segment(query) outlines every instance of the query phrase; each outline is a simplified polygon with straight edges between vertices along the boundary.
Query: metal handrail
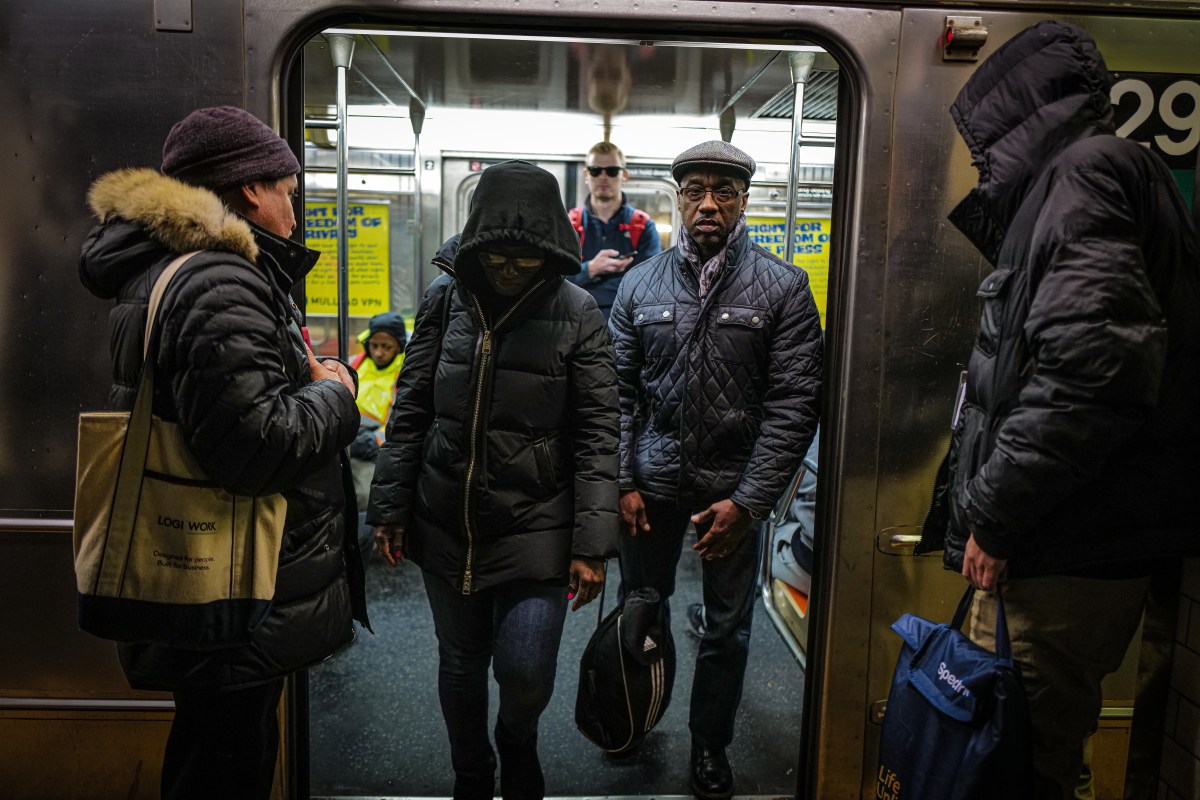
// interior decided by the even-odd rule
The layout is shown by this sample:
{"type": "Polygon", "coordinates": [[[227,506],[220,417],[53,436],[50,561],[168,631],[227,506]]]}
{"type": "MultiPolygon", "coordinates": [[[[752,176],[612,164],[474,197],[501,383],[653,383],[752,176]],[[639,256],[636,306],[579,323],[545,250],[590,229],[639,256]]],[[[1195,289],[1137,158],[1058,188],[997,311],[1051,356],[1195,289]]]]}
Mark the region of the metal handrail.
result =
{"type": "Polygon", "coordinates": [[[175,709],[174,700],[118,699],[56,698],[28,697],[0,697],[0,710],[15,710],[28,711],[33,710],[66,711],[170,711],[175,709]]]}
{"type": "Polygon", "coordinates": [[[0,521],[0,530],[14,532],[72,533],[74,528],[74,518],[38,518],[16,517],[2,517],[0,521]]]}

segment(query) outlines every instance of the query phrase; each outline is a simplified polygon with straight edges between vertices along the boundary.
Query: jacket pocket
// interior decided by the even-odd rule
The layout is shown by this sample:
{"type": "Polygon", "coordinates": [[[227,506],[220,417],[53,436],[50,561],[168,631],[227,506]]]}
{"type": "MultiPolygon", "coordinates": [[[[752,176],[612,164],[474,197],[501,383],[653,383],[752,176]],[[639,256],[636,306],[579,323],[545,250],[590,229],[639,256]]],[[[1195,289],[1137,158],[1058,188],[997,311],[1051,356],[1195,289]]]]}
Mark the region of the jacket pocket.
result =
{"type": "Polygon", "coordinates": [[[652,359],[672,357],[675,351],[676,310],[674,303],[654,303],[635,306],[632,310],[632,321],[642,346],[645,359],[652,359]]]}
{"type": "Polygon", "coordinates": [[[952,432],[952,443],[956,449],[949,473],[949,503],[950,529],[949,542],[956,550],[961,550],[971,532],[969,523],[965,516],[967,486],[977,475],[990,454],[991,448],[988,440],[992,420],[983,410],[968,402],[963,407],[958,429],[952,432]]]}
{"type": "Polygon", "coordinates": [[[984,300],[977,346],[982,353],[990,356],[996,353],[1003,334],[1005,313],[1011,291],[1013,270],[1006,268],[995,270],[984,279],[977,292],[977,296],[984,300]]]}
{"type": "Polygon", "coordinates": [[[538,475],[538,484],[543,496],[549,496],[557,490],[557,480],[548,439],[543,438],[533,442],[533,449],[538,475]]]}
{"type": "Polygon", "coordinates": [[[766,348],[765,337],[765,328],[768,318],[766,309],[754,307],[727,305],[719,305],[716,310],[713,347],[711,351],[711,357],[721,360],[745,364],[759,363],[765,355],[766,348]]]}

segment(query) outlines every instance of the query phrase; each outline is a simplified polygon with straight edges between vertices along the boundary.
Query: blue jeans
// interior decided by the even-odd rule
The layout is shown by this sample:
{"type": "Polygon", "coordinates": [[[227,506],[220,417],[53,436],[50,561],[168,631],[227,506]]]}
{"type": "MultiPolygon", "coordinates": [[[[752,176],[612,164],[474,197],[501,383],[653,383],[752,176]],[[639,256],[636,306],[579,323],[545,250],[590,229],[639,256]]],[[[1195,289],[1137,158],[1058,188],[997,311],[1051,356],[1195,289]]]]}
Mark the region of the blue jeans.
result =
{"type": "MultiPolygon", "coordinates": [[[[732,743],[735,717],[741,699],[748,654],[762,532],[762,525],[755,522],[735,550],[724,558],[702,561],[702,579],[706,629],[699,646],[691,697],[689,728],[695,741],[706,746],[723,748],[732,743]]],[[[623,593],[649,586],[655,588],[665,601],[674,593],[676,573],[685,535],[693,510],[644,497],[650,532],[633,537],[622,535],[620,541],[620,561],[623,593]]],[[[698,525],[698,534],[702,537],[709,526],[698,525]]]]}
{"type": "Polygon", "coordinates": [[[492,797],[491,788],[497,760],[488,737],[488,668],[491,663],[499,689],[499,707],[496,736],[502,766],[502,793],[506,798],[539,796],[540,770],[537,764],[536,747],[538,721],[553,693],[557,656],[567,608],[566,587],[537,584],[511,584],[465,596],[442,578],[423,573],[439,646],[438,695],[449,737],[452,764],[456,777],[455,797],[492,797]],[[510,760],[513,768],[503,769],[510,760]]]}

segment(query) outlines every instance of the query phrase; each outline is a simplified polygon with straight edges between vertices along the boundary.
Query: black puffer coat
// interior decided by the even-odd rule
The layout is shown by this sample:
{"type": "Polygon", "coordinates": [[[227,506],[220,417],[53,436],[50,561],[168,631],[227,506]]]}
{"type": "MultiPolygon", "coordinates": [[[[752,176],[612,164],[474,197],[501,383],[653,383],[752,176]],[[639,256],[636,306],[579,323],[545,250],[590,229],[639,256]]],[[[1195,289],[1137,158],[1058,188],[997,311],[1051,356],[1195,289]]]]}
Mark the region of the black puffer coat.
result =
{"type": "Polygon", "coordinates": [[[725,498],[765,516],[771,510],[805,455],[818,427],[822,350],[820,318],[805,273],[756,246],[744,232],[729,244],[725,268],[702,302],[695,274],[676,246],[628,273],[622,281],[610,320],[616,350],[621,406],[621,491],[632,490],[698,510],[725,498]]]}
{"type": "Polygon", "coordinates": [[[589,294],[563,277],[578,272],[578,242],[551,174],[523,162],[508,162],[489,168],[481,180],[455,256],[452,243],[434,262],[445,269],[453,256],[455,280],[437,279],[425,294],[406,353],[386,440],[378,458],[367,518],[369,524],[407,523],[406,555],[423,568],[469,593],[521,579],[566,585],[571,557],[603,558],[615,553],[617,530],[616,456],[618,417],[612,349],[602,316],[589,294]],[[545,249],[547,265],[524,295],[506,311],[487,285],[477,256],[481,247],[500,241],[521,241],[545,249]]]}
{"type": "Polygon", "coordinates": [[[101,222],[85,241],[80,267],[82,282],[94,295],[118,300],[110,316],[114,382],[111,397],[114,409],[132,408],[142,366],[142,344],[150,288],[164,268],[180,253],[201,249],[170,283],[160,309],[161,343],[157,355],[155,414],[180,423],[194,455],[212,479],[236,495],[283,494],[288,504],[273,609],[248,646],[198,653],[153,645],[121,645],[119,654],[133,688],[169,690],[240,686],[266,680],[318,662],[353,640],[352,615],[366,623],[360,559],[355,538],[348,535],[341,452],[356,436],[359,416],[350,392],[335,381],[312,381],[287,290],[316,262],[312,251],[253,227],[223,207],[217,196],[147,170],[115,172],[96,181],[89,198],[101,222]]]}
{"type": "Polygon", "coordinates": [[[1090,38],[1072,26],[1049,21],[1018,35],[977,69],[950,111],[980,170],[980,183],[949,217],[997,268],[979,286],[983,309],[978,339],[969,361],[965,403],[958,426],[944,515],[931,514],[921,552],[945,544],[947,567],[961,570],[965,542],[972,532],[986,553],[1009,560],[1009,575],[1017,577],[1096,568],[1200,551],[1193,500],[1200,479],[1200,260],[1187,212],[1167,167],[1146,148],[1113,136],[1106,67],[1090,38]]]}

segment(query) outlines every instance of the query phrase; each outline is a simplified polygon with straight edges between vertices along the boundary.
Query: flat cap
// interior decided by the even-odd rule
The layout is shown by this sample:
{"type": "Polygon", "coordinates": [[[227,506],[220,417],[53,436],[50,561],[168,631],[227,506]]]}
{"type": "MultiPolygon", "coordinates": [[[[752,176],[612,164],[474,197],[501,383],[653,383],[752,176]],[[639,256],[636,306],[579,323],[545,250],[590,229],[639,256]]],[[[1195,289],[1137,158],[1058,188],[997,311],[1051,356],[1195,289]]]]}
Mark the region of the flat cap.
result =
{"type": "Polygon", "coordinates": [[[700,169],[704,169],[731,172],[749,183],[756,168],[755,161],[747,154],[730,144],[720,140],[711,140],[692,147],[677,156],[672,165],[671,172],[677,183],[686,173],[700,169]]]}

